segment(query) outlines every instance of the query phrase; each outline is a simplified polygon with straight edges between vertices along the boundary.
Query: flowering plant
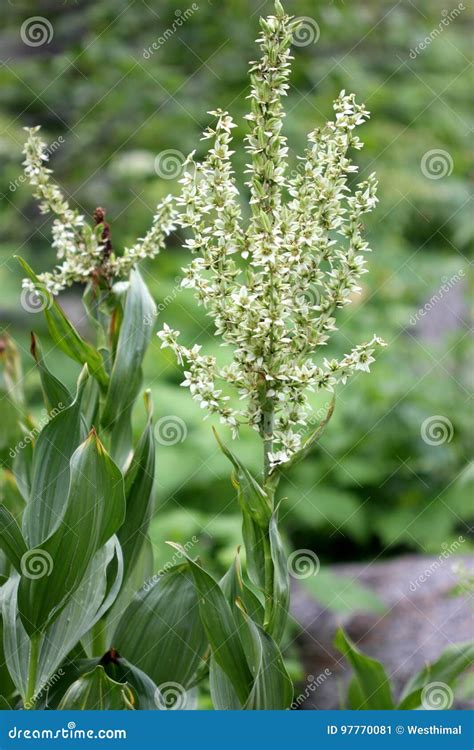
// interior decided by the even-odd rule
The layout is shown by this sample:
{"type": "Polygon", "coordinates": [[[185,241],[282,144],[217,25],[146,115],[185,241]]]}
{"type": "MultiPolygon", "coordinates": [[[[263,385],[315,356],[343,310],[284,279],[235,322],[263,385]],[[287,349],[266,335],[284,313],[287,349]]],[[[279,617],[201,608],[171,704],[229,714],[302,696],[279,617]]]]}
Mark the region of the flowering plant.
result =
{"type": "Polygon", "coordinates": [[[193,152],[186,161],[177,224],[191,229],[192,235],[184,244],[197,256],[185,270],[183,286],[192,288],[199,303],[205,306],[224,345],[232,347],[232,362],[222,366],[197,345],[190,349],[179,342],[179,333],[166,325],[159,334],[165,346],[171,346],[181,364],[186,364],[184,385],[189,387],[192,395],[209,413],[217,413],[236,435],[241,424],[249,424],[263,436],[267,476],[302,450],[302,432],[309,414],[308,391],[329,390],[358,370],[368,371],[376,347],[384,344],[378,337],[356,347],[340,360],[321,358],[322,348],[336,329],[335,313],[360,291],[359,278],[366,271],[364,254],[370,250],[363,236],[362,217],[377,205],[375,174],[351,189],[348,180],[357,170],[347,152],[363,147],[353,130],[370,116],[364,107],[343,91],[334,103],[335,120],[309,134],[307,149],[300,162],[301,168],[287,176],[287,145],[282,130],[284,114],[282,100],[288,88],[291,38],[297,27],[277,2],[276,15],[261,21],[262,33],[258,41],[263,55],[258,63],[251,63],[250,130],[246,140],[251,162],[248,166],[251,216],[245,223],[231,163],[232,118],[226,111],[214,111],[216,123],[203,134],[213,144],[203,162],[196,163],[193,152]],[[246,407],[232,408],[226,387],[235,388],[246,407]]]}
{"type": "MultiPolygon", "coordinates": [[[[358,369],[368,371],[378,339],[357,346],[342,359],[314,361],[335,328],[335,312],[357,292],[367,244],[362,237],[361,216],[376,205],[374,176],[350,190],[349,175],[355,171],[346,152],[362,145],[352,131],[369,115],[343,91],[334,106],[336,119],[311,134],[300,172],[287,177],[282,98],[288,86],[291,37],[297,27],[276,0],[275,15],[261,21],[262,59],[251,67],[249,155],[250,220],[245,227],[230,160],[232,120],[226,112],[215,111],[216,125],[204,134],[214,142],[202,164],[189,157],[177,206],[169,197],[157,209],[150,232],[121,256],[115,255],[104,209],[96,208],[93,228],[67,203],[46,166],[45,148],[35,129],[30,129],[24,166],[44,211],[54,212],[53,243],[61,263],[55,271],[38,276],[23,260],[26,293],[39,293],[53,344],[83,366],[74,393],[50,371],[37,337],[32,337],[32,349],[49,417],[42,429],[32,429],[21,450],[10,451],[14,502],[0,505],[0,591],[4,652],[8,678],[0,706],[33,709],[139,709],[196,708],[200,686],[207,681],[215,709],[283,709],[292,707],[293,688],[281,650],[288,614],[290,590],[287,559],[278,526],[278,506],[275,497],[280,471],[302,456],[315,444],[333,409],[303,442],[299,436],[309,413],[308,390],[332,389],[358,369]],[[146,426],[137,442],[133,440],[131,414],[141,388],[141,369],[156,308],[135,263],[158,252],[175,223],[194,232],[186,244],[196,255],[184,278],[214,319],[216,332],[232,350],[232,361],[226,365],[178,343],[178,333],[166,325],[160,336],[187,368],[185,384],[207,412],[218,414],[235,436],[243,423],[259,431],[263,445],[263,476],[258,481],[218,437],[221,448],[233,466],[233,480],[242,514],[246,564],[242,568],[239,556],[219,582],[184,547],[174,544],[174,562],[153,576],[153,556],[148,533],[154,498],[155,452],[150,396],[145,392],[146,426]],[[83,300],[96,341],[84,341],[52,296],[76,281],[87,282],[83,300]],[[235,408],[227,392],[235,388],[245,407],[235,408]]],[[[451,683],[472,658],[472,648],[460,646],[454,660],[450,652],[410,681],[397,707],[382,665],[364,656],[340,630],[334,642],[355,670],[348,697],[351,708],[418,708],[428,680],[440,675],[451,683]]],[[[0,341],[1,386],[11,407],[10,422],[16,436],[31,424],[20,415],[25,402],[17,353],[11,340],[0,341]]]]}

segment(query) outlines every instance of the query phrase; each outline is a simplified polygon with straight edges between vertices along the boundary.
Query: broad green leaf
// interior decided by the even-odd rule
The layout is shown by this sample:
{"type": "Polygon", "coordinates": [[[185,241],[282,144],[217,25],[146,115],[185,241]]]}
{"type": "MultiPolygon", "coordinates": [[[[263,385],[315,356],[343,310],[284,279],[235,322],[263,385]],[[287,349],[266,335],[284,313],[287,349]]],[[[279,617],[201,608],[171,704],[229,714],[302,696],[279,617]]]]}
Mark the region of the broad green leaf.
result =
{"type": "Polygon", "coordinates": [[[268,529],[263,528],[253,520],[249,513],[242,512],[242,537],[244,542],[248,575],[253,584],[264,592],[266,580],[265,574],[269,543],[268,536],[268,529]]]}
{"type": "Polygon", "coordinates": [[[124,580],[118,596],[107,614],[107,631],[109,643],[114,643],[114,634],[124,612],[143,583],[151,578],[153,570],[153,548],[148,537],[141,547],[140,554],[132,570],[124,580]]]}
{"type": "Polygon", "coordinates": [[[242,710],[242,703],[239,699],[231,681],[227,675],[219,665],[214,657],[211,654],[209,672],[209,681],[212,703],[215,710],[242,710]]]}
{"type": "Polygon", "coordinates": [[[187,689],[206,652],[207,642],[199,615],[198,598],[191,574],[187,567],[180,565],[159,576],[157,581],[148,585],[137,594],[124,613],[115,633],[112,645],[121,655],[148,675],[158,687],[170,682],[178,684],[183,690],[187,689]]]}
{"type": "Polygon", "coordinates": [[[334,641],[334,645],[346,658],[354,670],[354,675],[352,687],[349,696],[350,703],[349,708],[353,710],[393,710],[394,708],[389,679],[382,664],[376,660],[363,654],[346,635],[343,630],[339,629],[336,634],[334,641]]]}
{"type": "Polygon", "coordinates": [[[264,608],[256,595],[245,583],[242,576],[239,554],[237,554],[232,565],[221,580],[219,584],[232,609],[236,604],[237,600],[242,601],[251,619],[261,625],[263,625],[264,615],[264,608]]]}
{"type": "Polygon", "coordinates": [[[2,549],[12,566],[19,572],[21,572],[21,562],[23,557],[27,550],[26,544],[20,529],[15,519],[4,505],[0,505],[0,549],[2,549]]]}
{"type": "Polygon", "coordinates": [[[246,468],[240,461],[221,441],[215,430],[214,431],[215,437],[222,451],[232,464],[234,468],[232,476],[232,482],[238,493],[238,499],[242,512],[248,514],[256,524],[265,529],[268,528],[268,524],[272,513],[272,506],[271,499],[246,468]]]}
{"type": "Polygon", "coordinates": [[[146,286],[137,270],[132,270],[130,276],[130,282],[125,301],[123,319],[121,324],[119,336],[102,418],[104,427],[110,429],[124,409],[128,409],[135,399],[142,381],[142,362],[151,337],[156,307],[146,286]]]}
{"type": "Polygon", "coordinates": [[[125,475],[126,516],[123,524],[118,533],[124,556],[125,575],[130,575],[138,558],[148,530],[153,507],[153,491],[155,472],[155,445],[152,420],[152,409],[149,391],[146,391],[145,402],[148,415],[147,423],[134,453],[131,465],[125,475]]]}
{"type": "Polygon", "coordinates": [[[30,351],[37,365],[40,377],[46,408],[50,411],[63,408],[69,406],[73,400],[72,396],[65,385],[49,371],[44,360],[39,339],[34,333],[31,333],[31,342],[30,351]]]}
{"type": "Polygon", "coordinates": [[[154,682],[142,671],[124,659],[114,650],[110,649],[102,658],[83,658],[64,662],[61,669],[61,673],[58,678],[51,682],[49,688],[43,695],[41,700],[37,703],[36,708],[55,710],[58,706],[69,687],[83,676],[92,671],[98,666],[102,666],[108,676],[120,684],[128,683],[136,699],[135,708],[141,710],[159,710],[160,694],[154,682]]]}
{"type": "Polygon", "coordinates": [[[238,629],[253,680],[252,688],[246,701],[242,703],[239,699],[232,683],[227,675],[212,656],[210,666],[210,686],[213,703],[215,710],[279,710],[288,708],[291,704],[293,695],[292,683],[285,667],[281,653],[273,638],[248,616],[244,606],[238,600],[235,614],[238,629]]]}
{"type": "MultiPolygon", "coordinates": [[[[91,375],[97,379],[102,386],[106,387],[108,383],[108,378],[101,355],[93,346],[83,340],[72,324],[68,320],[60,307],[54,300],[51,295],[47,306],[44,311],[50,335],[54,343],[71,358],[83,365],[87,363],[91,375]]],[[[41,286],[37,276],[24,259],[19,257],[18,260],[33,283],[41,286]]]]}
{"type": "Polygon", "coordinates": [[[160,694],[159,689],[155,683],[147,674],[115,652],[110,651],[102,658],[100,662],[109,676],[121,683],[128,683],[134,692],[137,701],[136,708],[142,710],[157,710],[160,706],[160,694]]]}
{"type": "Polygon", "coordinates": [[[123,521],[125,513],[125,504],[123,480],[121,473],[105,451],[93,429],[85,442],[78,447],[71,458],[69,490],[61,518],[54,532],[38,546],[31,548],[24,558],[25,563],[19,589],[19,609],[23,624],[28,633],[43,630],[57,617],[61,610],[72,597],[82,580],[93,556],[119,528],[123,521]]]}
{"type": "Polygon", "coordinates": [[[94,670],[84,675],[71,685],[58,706],[58,710],[135,710],[136,698],[128,685],[115,681],[108,676],[102,666],[98,665],[94,670]]]}
{"type": "Polygon", "coordinates": [[[110,429],[110,451],[112,457],[122,471],[126,471],[133,456],[133,437],[132,414],[135,403],[131,401],[120,413],[110,429]]]}
{"type": "Polygon", "coordinates": [[[410,679],[403,690],[400,702],[397,708],[402,710],[422,708],[422,690],[428,684],[434,682],[440,682],[452,687],[457,678],[466,670],[474,665],[474,643],[471,641],[463,643],[449,645],[436,662],[427,665],[410,679]]]}
{"type": "Polygon", "coordinates": [[[29,649],[29,640],[18,616],[17,601],[17,595],[19,576],[15,574],[11,576],[2,589],[3,643],[6,663],[11,677],[20,695],[24,696],[27,688],[29,649]]]}
{"type": "Polygon", "coordinates": [[[28,504],[31,494],[31,490],[33,466],[33,456],[34,450],[33,441],[29,440],[24,446],[16,455],[13,461],[12,471],[16,482],[17,487],[24,501],[28,504]]]}
{"type": "Polygon", "coordinates": [[[271,556],[273,577],[271,597],[271,608],[269,620],[266,628],[278,644],[281,641],[286,625],[288,614],[290,595],[290,591],[289,576],[286,556],[278,529],[277,518],[277,511],[275,511],[270,521],[269,530],[270,552],[271,556]]]}
{"type": "MultiPolygon", "coordinates": [[[[70,652],[79,645],[80,640],[111,605],[120,588],[122,571],[120,547],[116,538],[112,538],[96,554],[91,562],[84,578],[73,597],[50,627],[46,631],[40,643],[36,689],[47,683],[56,672],[70,652]],[[116,567],[115,578],[110,584],[108,572],[115,559],[118,563],[116,567]]],[[[4,623],[5,656],[11,675],[20,694],[25,695],[28,670],[29,639],[18,614],[17,599],[19,576],[10,578],[4,590],[2,615],[4,623]]]]}
{"type": "Polygon", "coordinates": [[[42,429],[37,439],[33,454],[32,477],[30,494],[31,498],[26,507],[23,519],[23,531],[30,548],[39,545],[57,528],[64,511],[70,477],[70,461],[73,454],[86,435],[82,414],[82,405],[87,376],[86,368],[80,376],[75,399],[72,404],[55,415],[42,429]]]}
{"type": "Polygon", "coordinates": [[[249,697],[244,706],[245,710],[282,710],[290,707],[293,697],[293,689],[291,680],[286,670],[280,650],[271,636],[255,623],[243,612],[249,638],[245,638],[246,652],[250,661],[254,678],[254,683],[249,697]]]}
{"type": "Polygon", "coordinates": [[[187,559],[194,581],[198,596],[200,616],[210,644],[212,653],[216,661],[231,681],[240,702],[244,704],[250,693],[253,681],[233,614],[224,594],[216,581],[196,563],[190,558],[184,548],[170,543],[176,549],[187,559]]]}

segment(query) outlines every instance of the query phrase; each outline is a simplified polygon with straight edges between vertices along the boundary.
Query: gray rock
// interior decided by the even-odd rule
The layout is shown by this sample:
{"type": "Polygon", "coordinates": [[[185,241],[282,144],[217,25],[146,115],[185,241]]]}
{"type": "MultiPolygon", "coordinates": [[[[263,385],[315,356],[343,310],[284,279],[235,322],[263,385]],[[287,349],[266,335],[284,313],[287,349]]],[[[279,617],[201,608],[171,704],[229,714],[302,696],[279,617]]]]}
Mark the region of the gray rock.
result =
{"type": "MultiPolygon", "coordinates": [[[[298,639],[307,678],[306,682],[296,688],[297,706],[303,709],[337,709],[341,707],[340,695],[345,695],[351,670],[332,645],[336,629],[341,625],[362,651],[382,662],[393,682],[397,698],[410,676],[422,669],[427,663],[436,660],[448,645],[470,640],[474,634],[473,604],[468,595],[454,596],[449,594],[460,581],[453,568],[459,561],[469,570],[474,571],[474,559],[450,555],[445,557],[404,556],[390,561],[332,566],[331,571],[372,590],[387,608],[384,614],[376,614],[361,610],[341,616],[321,606],[299,586],[294,587],[292,602],[292,614],[303,629],[298,639]]],[[[458,700],[453,707],[468,708],[467,702],[458,700]]]]}

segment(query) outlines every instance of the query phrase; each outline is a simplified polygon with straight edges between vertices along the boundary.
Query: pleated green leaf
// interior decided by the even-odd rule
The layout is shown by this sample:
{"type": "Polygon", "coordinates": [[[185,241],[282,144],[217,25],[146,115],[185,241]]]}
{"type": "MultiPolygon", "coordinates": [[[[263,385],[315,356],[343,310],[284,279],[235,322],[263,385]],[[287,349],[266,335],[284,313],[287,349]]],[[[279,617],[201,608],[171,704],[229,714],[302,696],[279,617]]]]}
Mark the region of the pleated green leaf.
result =
{"type": "Polygon", "coordinates": [[[256,524],[263,528],[267,528],[272,512],[272,505],[271,500],[265,491],[235,455],[223,444],[215,430],[214,431],[215,437],[222,451],[232,464],[234,468],[232,476],[232,482],[238,493],[238,499],[242,512],[249,515],[256,524]]]}
{"type": "Polygon", "coordinates": [[[223,592],[215,580],[187,555],[186,550],[175,543],[170,545],[175,547],[188,561],[198,595],[200,616],[210,644],[213,657],[232,683],[239,701],[243,704],[247,699],[252,688],[252,675],[248,666],[246,658],[232,610],[223,592]]]}
{"type": "Polygon", "coordinates": [[[31,342],[30,351],[36,363],[39,372],[46,408],[50,411],[67,407],[73,400],[72,396],[65,385],[49,371],[43,357],[42,350],[38,337],[33,333],[31,333],[31,342]]]}
{"type": "Polygon", "coordinates": [[[21,531],[15,519],[8,509],[2,504],[0,507],[0,547],[13,567],[19,572],[21,571],[21,561],[27,549],[27,547],[21,531]]]}
{"type": "MultiPolygon", "coordinates": [[[[108,383],[108,377],[102,357],[96,349],[82,338],[66,317],[64,313],[51,295],[44,312],[50,335],[54,343],[71,358],[83,365],[87,364],[90,372],[105,388],[108,383]]],[[[44,295],[44,289],[35,273],[24,259],[18,258],[21,265],[33,283],[38,285],[44,295]]]]}
{"type": "Polygon", "coordinates": [[[288,674],[280,651],[274,640],[263,628],[252,621],[244,611],[242,615],[247,627],[241,631],[249,635],[243,638],[254,678],[253,686],[249,697],[244,706],[245,710],[282,710],[290,707],[293,697],[293,689],[291,680],[288,674]]]}
{"type": "Polygon", "coordinates": [[[124,659],[115,651],[111,649],[101,658],[97,657],[88,659],[84,658],[65,662],[57,679],[50,683],[50,687],[42,696],[35,708],[55,710],[71,685],[86,674],[92,671],[98,666],[102,666],[109,678],[121,684],[127,683],[133,692],[136,700],[135,708],[141,710],[158,710],[160,703],[160,693],[154,682],[141,670],[124,659]]]}
{"type": "Polygon", "coordinates": [[[137,270],[131,270],[130,281],[124,305],[124,312],[122,321],[103,414],[102,418],[104,427],[110,429],[123,411],[129,408],[136,398],[142,379],[142,362],[151,337],[156,309],[155,304],[146,286],[137,270]]]}
{"type": "MultiPolygon", "coordinates": [[[[402,692],[401,700],[396,709],[401,710],[415,710],[423,708],[422,694],[425,687],[431,683],[437,682],[452,687],[459,676],[474,664],[474,643],[471,641],[449,645],[436,661],[426,666],[409,680],[402,692]]],[[[451,706],[445,705],[439,707],[447,709],[451,706]]]]}
{"type": "Polygon", "coordinates": [[[349,708],[353,710],[393,710],[394,706],[389,679],[382,664],[378,661],[362,653],[347,636],[342,629],[338,629],[334,641],[335,647],[342,653],[353,668],[354,676],[349,692],[349,708]]]}
{"type": "Polygon", "coordinates": [[[232,609],[236,606],[237,599],[243,602],[246,610],[253,621],[263,626],[264,616],[264,608],[258,597],[245,583],[243,579],[239,554],[237,554],[232,565],[220,581],[220,586],[232,609]]]}
{"type": "Polygon", "coordinates": [[[87,380],[87,372],[85,368],[79,380],[76,396],[72,404],[58,413],[44,426],[39,435],[33,452],[32,473],[30,496],[23,518],[23,531],[30,548],[39,545],[55,530],[64,512],[70,478],[70,461],[74,452],[86,436],[86,428],[82,415],[82,406],[84,391],[87,380]]]}
{"type": "Polygon", "coordinates": [[[291,680],[284,665],[283,658],[276,642],[262,627],[263,609],[258,599],[243,582],[237,560],[221,583],[224,591],[231,599],[231,608],[233,612],[236,626],[241,641],[252,678],[252,687],[246,700],[242,701],[237,694],[232,681],[212,655],[210,665],[210,680],[211,696],[216,710],[275,710],[288,708],[292,702],[293,690],[291,680]]]}
{"type": "Polygon", "coordinates": [[[71,458],[69,490],[60,521],[53,533],[39,545],[29,550],[24,556],[18,598],[20,615],[26,631],[30,634],[36,630],[43,630],[55,619],[79,586],[94,555],[121,526],[125,513],[124,484],[122,474],[107,454],[95,432],[91,432],[85,442],[78,447],[71,458]]]}
{"type": "MultiPolygon", "coordinates": [[[[121,585],[123,569],[120,546],[115,536],[96,553],[89,566],[83,580],[72,598],[58,617],[46,631],[40,642],[36,691],[47,683],[60,667],[66,657],[79,643],[81,639],[105,613],[115,600],[121,585]],[[115,562],[115,571],[111,582],[108,573],[115,562]]],[[[28,670],[29,639],[18,614],[17,600],[19,577],[10,577],[4,591],[2,614],[4,625],[5,656],[10,673],[20,694],[24,695],[26,690],[28,670]]]]}
{"type": "Polygon", "coordinates": [[[118,533],[124,556],[125,575],[128,576],[132,572],[140,553],[147,534],[153,507],[153,491],[155,471],[155,445],[152,420],[152,407],[149,390],[145,395],[145,401],[148,417],[147,423],[135,450],[131,465],[125,475],[126,516],[123,524],[118,533]]]}
{"type": "Polygon", "coordinates": [[[207,644],[205,633],[199,616],[198,599],[192,576],[187,566],[177,566],[159,576],[156,581],[151,582],[137,594],[125,611],[115,633],[112,645],[121,655],[148,675],[158,687],[170,682],[177,684],[182,691],[188,690],[194,675],[205,655],[207,644]]]}
{"type": "Polygon", "coordinates": [[[117,682],[109,677],[102,666],[98,665],[95,669],[81,677],[71,685],[58,706],[58,710],[134,710],[136,702],[135,696],[129,685],[117,682]]]}
{"type": "Polygon", "coordinates": [[[106,624],[108,641],[110,644],[114,643],[114,635],[115,631],[118,626],[124,612],[129,605],[137,591],[143,586],[143,582],[151,578],[153,571],[153,549],[149,538],[146,538],[141,547],[140,553],[131,573],[124,577],[123,584],[117,597],[107,614],[107,620],[106,624]]]}
{"type": "Polygon", "coordinates": [[[288,614],[290,595],[290,586],[286,555],[283,546],[278,528],[276,511],[272,516],[269,527],[269,536],[273,575],[270,616],[267,625],[267,630],[273,637],[278,644],[281,641],[286,625],[288,614]]]}

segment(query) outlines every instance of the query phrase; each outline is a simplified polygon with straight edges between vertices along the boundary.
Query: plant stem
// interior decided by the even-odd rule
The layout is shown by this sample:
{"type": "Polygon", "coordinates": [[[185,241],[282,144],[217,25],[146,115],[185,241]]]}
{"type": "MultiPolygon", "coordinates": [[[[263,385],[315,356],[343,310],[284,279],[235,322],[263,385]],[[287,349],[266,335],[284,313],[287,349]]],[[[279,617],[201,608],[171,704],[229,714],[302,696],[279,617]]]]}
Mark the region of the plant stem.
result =
{"type": "Polygon", "coordinates": [[[34,700],[37,676],[38,666],[39,651],[41,639],[41,634],[37,633],[32,636],[30,640],[30,647],[28,672],[27,689],[24,702],[25,709],[30,710],[35,708],[35,702],[34,700]]]}
{"type": "Polygon", "coordinates": [[[107,634],[107,630],[105,620],[101,619],[92,627],[92,640],[91,645],[92,655],[101,657],[108,651],[107,634]]]}
{"type": "Polygon", "coordinates": [[[269,455],[272,451],[273,447],[274,412],[272,406],[267,404],[267,408],[264,408],[262,416],[262,434],[263,442],[264,464],[264,481],[266,481],[270,473],[270,462],[269,455]]]}

